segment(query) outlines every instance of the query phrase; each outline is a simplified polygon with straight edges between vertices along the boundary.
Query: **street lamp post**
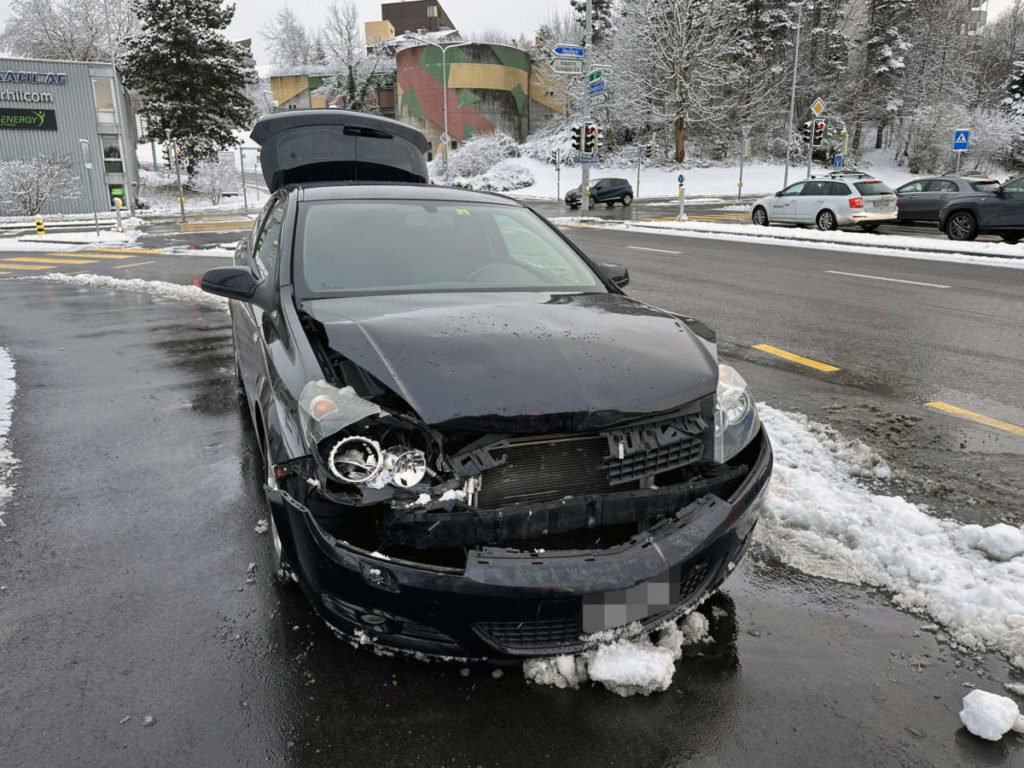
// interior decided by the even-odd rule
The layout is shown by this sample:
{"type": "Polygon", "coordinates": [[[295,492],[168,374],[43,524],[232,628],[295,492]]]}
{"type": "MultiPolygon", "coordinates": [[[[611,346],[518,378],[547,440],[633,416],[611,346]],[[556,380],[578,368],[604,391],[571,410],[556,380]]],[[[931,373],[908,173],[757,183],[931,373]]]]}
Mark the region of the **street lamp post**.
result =
{"type": "Polygon", "coordinates": [[[785,164],[784,181],[784,187],[788,186],[788,175],[791,156],[791,150],[790,145],[792,139],[798,64],[799,58],[800,34],[802,23],[802,13],[804,5],[802,2],[798,5],[798,13],[792,83],[791,92],[791,100],[786,139],[787,151],[785,164]]]}
{"type": "Polygon", "coordinates": [[[445,45],[420,38],[410,36],[410,38],[422,44],[436,47],[441,50],[443,114],[444,126],[444,134],[442,144],[442,159],[445,180],[448,180],[448,147],[450,140],[448,117],[448,71],[446,63],[446,55],[447,49],[467,46],[473,44],[469,41],[457,43],[452,43],[445,45]]]}

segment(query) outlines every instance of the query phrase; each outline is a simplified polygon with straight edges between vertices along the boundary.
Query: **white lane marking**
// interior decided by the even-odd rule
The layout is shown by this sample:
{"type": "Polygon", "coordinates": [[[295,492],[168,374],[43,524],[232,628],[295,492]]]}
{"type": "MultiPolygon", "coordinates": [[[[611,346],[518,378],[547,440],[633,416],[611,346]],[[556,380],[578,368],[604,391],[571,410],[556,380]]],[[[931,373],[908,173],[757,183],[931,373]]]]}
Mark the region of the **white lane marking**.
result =
{"type": "Polygon", "coordinates": [[[827,273],[839,275],[856,277],[860,278],[900,283],[945,289],[952,287],[948,285],[931,283],[892,278],[831,270],[826,270],[827,273]]]}
{"type": "Polygon", "coordinates": [[[660,249],[656,248],[643,247],[637,246],[626,246],[628,250],[646,251],[653,252],[676,255],[681,255],[680,251],[660,249]]]}

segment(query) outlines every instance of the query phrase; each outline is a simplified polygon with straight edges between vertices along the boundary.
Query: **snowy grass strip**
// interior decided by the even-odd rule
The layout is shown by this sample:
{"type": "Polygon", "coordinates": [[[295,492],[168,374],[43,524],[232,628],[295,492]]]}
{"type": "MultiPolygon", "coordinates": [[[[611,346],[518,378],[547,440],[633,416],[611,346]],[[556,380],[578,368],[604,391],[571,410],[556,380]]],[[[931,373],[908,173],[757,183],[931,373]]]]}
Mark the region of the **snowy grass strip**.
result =
{"type": "Polygon", "coordinates": [[[8,435],[12,420],[13,400],[16,391],[14,362],[8,351],[0,346],[0,527],[3,527],[2,514],[6,503],[14,493],[10,483],[10,478],[17,461],[9,449],[8,444],[8,435]]]}
{"type": "Polygon", "coordinates": [[[828,426],[760,404],[759,409],[776,454],[771,488],[758,530],[759,541],[788,565],[813,575],[891,590],[894,605],[935,620],[947,628],[954,642],[972,650],[988,649],[1003,652],[1016,667],[1024,667],[1024,529],[1004,524],[982,527],[934,517],[903,498],[875,493],[862,482],[863,478],[886,479],[891,469],[861,441],[849,441],[828,426]]]}
{"type": "Polygon", "coordinates": [[[218,309],[227,309],[228,303],[226,299],[206,293],[196,286],[138,279],[124,279],[92,274],[67,275],[62,272],[18,278],[21,279],[63,283],[82,287],[140,293],[178,301],[191,303],[199,306],[218,309]]]}

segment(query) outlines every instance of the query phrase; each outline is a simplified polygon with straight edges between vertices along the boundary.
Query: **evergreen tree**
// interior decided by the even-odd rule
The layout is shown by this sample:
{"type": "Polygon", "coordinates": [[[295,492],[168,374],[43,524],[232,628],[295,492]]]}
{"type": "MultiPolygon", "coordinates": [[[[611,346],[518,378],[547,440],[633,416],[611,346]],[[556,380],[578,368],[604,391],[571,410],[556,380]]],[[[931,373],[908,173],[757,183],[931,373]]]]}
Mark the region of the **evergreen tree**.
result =
{"type": "MultiPolygon", "coordinates": [[[[912,0],[869,0],[866,10],[867,16],[863,39],[864,60],[858,111],[863,118],[874,122],[876,129],[875,148],[882,147],[882,133],[886,125],[894,115],[898,114],[903,105],[901,83],[907,75],[906,59],[911,46],[908,39],[910,26],[914,21],[912,0]]],[[[856,150],[860,143],[859,119],[853,145],[856,150]]]]}
{"type": "Polygon", "coordinates": [[[169,136],[182,151],[190,173],[203,160],[213,157],[217,150],[236,144],[233,131],[248,126],[255,112],[246,90],[257,81],[255,69],[247,60],[245,51],[222,34],[234,15],[234,5],[225,5],[219,0],[139,0],[135,6],[142,25],[141,31],[129,38],[120,65],[125,85],[141,94],[142,105],[139,111],[148,121],[154,136],[169,136]]]}
{"type": "MultiPolygon", "coordinates": [[[[593,41],[596,45],[601,42],[603,37],[611,30],[612,24],[613,0],[592,0],[592,23],[593,41]]],[[[575,11],[578,22],[585,35],[586,23],[586,0],[570,0],[570,4],[575,11]]]]}
{"type": "Polygon", "coordinates": [[[1016,117],[1024,117],[1024,60],[1014,61],[1013,70],[1003,87],[1005,94],[1002,104],[1004,111],[1016,117]]]}

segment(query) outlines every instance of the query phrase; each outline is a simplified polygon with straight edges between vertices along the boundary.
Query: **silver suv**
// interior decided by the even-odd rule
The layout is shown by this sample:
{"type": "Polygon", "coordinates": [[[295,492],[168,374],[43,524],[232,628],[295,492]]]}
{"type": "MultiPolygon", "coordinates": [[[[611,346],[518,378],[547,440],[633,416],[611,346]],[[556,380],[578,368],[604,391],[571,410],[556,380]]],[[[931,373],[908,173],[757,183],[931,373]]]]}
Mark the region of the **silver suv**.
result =
{"type": "Polygon", "coordinates": [[[896,222],[898,205],[896,193],[883,182],[859,173],[845,179],[842,174],[834,174],[822,179],[810,179],[797,182],[771,196],[757,200],[752,211],[752,221],[757,225],[783,224],[814,225],[821,230],[833,230],[839,227],[858,225],[866,231],[874,231],[881,223],[896,222]]]}

